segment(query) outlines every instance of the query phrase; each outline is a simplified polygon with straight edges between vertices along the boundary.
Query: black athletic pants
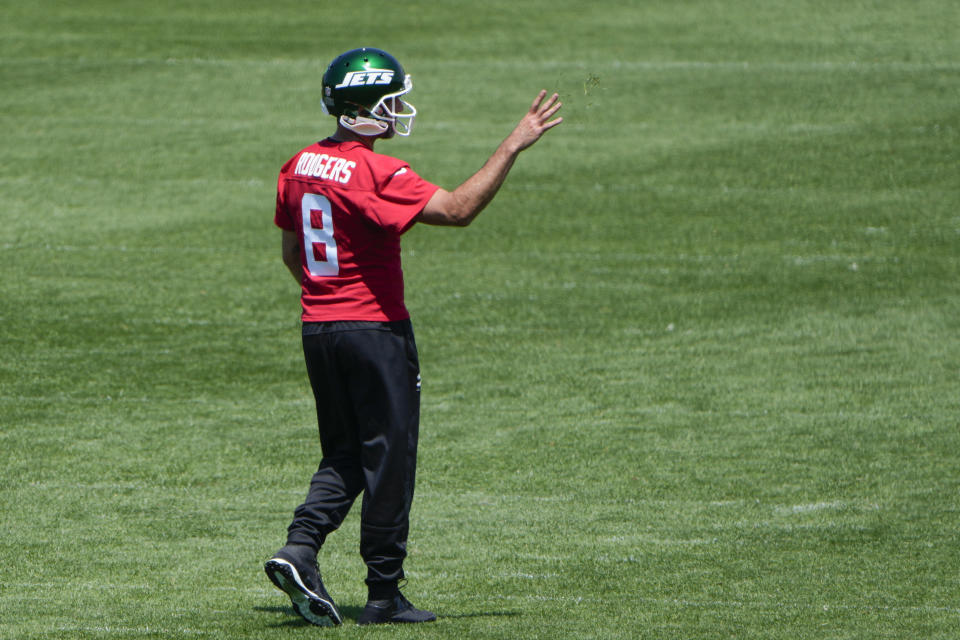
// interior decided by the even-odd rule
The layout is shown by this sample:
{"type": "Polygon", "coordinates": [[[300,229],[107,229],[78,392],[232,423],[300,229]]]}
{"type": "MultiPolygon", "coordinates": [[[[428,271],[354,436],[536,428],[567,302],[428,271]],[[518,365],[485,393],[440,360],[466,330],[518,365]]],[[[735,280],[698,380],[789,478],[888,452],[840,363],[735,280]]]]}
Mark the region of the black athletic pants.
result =
{"type": "Polygon", "coordinates": [[[419,422],[419,363],[411,322],[407,320],[393,323],[367,322],[304,323],[302,334],[304,354],[316,404],[321,445],[323,456],[304,503],[296,509],[286,542],[312,545],[319,549],[328,534],[339,527],[359,494],[363,491],[360,552],[368,568],[367,584],[372,588],[402,579],[414,486],[419,422]]]}

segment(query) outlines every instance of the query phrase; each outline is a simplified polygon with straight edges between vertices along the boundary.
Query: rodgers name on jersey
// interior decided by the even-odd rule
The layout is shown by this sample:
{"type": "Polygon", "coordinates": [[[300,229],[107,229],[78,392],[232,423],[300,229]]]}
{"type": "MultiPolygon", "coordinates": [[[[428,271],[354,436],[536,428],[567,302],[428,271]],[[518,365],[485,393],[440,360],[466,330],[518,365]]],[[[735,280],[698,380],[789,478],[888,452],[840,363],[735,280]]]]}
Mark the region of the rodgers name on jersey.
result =
{"type": "Polygon", "coordinates": [[[346,184],[351,180],[353,170],[356,166],[356,162],[325,154],[319,154],[308,152],[303,152],[300,157],[294,170],[294,174],[310,177],[314,177],[346,184]]]}

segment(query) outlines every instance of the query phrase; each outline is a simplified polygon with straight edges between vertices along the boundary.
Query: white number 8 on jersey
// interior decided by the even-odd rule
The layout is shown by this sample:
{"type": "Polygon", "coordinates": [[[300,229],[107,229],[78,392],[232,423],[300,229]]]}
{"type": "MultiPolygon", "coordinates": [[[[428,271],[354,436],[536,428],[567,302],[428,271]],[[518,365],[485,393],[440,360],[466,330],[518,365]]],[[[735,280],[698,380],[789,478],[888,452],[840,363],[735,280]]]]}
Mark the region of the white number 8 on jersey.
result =
{"type": "Polygon", "coordinates": [[[326,197],[316,194],[308,194],[303,195],[301,210],[304,245],[304,249],[308,270],[312,276],[337,276],[339,272],[339,266],[337,248],[334,237],[334,230],[330,202],[326,197]],[[319,212],[320,226],[314,226],[315,212],[319,212]]]}

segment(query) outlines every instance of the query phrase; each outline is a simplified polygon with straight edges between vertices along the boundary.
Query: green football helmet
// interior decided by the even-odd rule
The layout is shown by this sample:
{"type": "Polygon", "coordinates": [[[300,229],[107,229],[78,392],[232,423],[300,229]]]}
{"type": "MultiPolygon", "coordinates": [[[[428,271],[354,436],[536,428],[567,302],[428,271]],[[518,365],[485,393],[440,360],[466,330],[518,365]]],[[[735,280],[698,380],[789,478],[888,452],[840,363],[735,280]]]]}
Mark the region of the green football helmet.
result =
{"type": "Polygon", "coordinates": [[[399,97],[412,90],[412,81],[395,57],[380,49],[372,48],[357,48],[339,55],[330,63],[322,79],[322,105],[324,113],[338,117],[339,123],[347,129],[364,136],[391,135],[409,136],[417,110],[412,105],[399,97]]]}

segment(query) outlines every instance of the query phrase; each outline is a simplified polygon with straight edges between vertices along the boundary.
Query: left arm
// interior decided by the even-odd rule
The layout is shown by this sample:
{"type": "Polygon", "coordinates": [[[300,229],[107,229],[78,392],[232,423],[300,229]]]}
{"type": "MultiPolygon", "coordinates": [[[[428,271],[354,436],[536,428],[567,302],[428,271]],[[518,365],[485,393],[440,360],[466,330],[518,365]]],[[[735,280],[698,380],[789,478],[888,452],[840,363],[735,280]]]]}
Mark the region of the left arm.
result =
{"type": "Polygon", "coordinates": [[[301,284],[303,273],[300,258],[300,253],[298,237],[294,231],[282,230],[282,260],[298,284],[301,284]]]}

